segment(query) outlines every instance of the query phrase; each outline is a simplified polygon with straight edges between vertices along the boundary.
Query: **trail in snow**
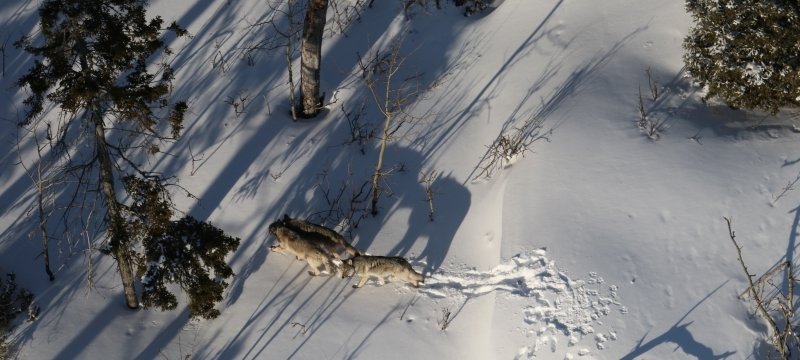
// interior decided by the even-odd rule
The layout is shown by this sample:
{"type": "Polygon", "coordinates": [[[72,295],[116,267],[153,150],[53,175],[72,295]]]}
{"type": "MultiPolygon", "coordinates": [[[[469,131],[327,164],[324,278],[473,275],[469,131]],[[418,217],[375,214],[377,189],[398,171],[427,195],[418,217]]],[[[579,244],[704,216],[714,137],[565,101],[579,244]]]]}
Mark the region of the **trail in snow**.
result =
{"type": "Polygon", "coordinates": [[[547,259],[545,250],[536,250],[526,254],[518,254],[490,270],[439,271],[431,275],[419,293],[435,299],[454,299],[463,301],[493,292],[506,293],[509,298],[530,299],[522,313],[526,335],[534,340],[534,344],[520,348],[517,358],[532,358],[542,350],[555,352],[560,339],[580,356],[588,355],[591,350],[581,347],[584,338],[592,338],[598,351],[604,349],[607,341],[617,340],[617,332],[603,324],[603,319],[614,313],[623,314],[628,312],[627,308],[619,302],[616,286],[606,284],[601,276],[591,272],[586,280],[574,280],[556,267],[554,261],[547,259]]]}

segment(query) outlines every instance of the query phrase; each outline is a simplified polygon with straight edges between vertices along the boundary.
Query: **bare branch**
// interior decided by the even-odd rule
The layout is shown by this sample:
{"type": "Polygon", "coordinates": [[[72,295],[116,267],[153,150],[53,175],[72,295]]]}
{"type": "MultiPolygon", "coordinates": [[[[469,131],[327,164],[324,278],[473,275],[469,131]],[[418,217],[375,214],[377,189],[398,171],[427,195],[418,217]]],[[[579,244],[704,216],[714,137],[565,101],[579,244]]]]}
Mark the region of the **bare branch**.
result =
{"type": "Polygon", "coordinates": [[[764,300],[756,289],[756,285],[753,279],[755,275],[750,273],[742,257],[742,246],[735,240],[735,233],[732,228],[732,223],[731,219],[727,217],[723,217],[727,224],[729,236],[733,244],[737,251],[738,260],[748,280],[749,285],[748,289],[751,297],[760,315],[768,324],[773,337],[774,343],[782,359],[788,359],[788,349],[784,346],[786,333],[780,331],[777,324],[766,308],[764,300]]]}

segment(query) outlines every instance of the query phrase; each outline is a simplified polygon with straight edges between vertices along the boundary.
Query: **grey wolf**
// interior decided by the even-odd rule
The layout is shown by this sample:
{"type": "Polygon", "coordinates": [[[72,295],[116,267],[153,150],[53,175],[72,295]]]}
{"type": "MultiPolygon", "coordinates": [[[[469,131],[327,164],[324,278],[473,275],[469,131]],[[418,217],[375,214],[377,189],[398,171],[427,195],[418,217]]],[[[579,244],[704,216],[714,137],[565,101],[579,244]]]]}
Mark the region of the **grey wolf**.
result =
{"type": "Polygon", "coordinates": [[[360,276],[359,282],[352,287],[359,288],[366,284],[370,277],[377,277],[380,285],[391,279],[396,279],[403,280],[410,283],[413,287],[419,287],[421,283],[424,283],[424,277],[421,273],[416,272],[407,260],[401,257],[395,257],[360,255],[344,260],[341,269],[341,274],[342,278],[353,276],[357,274],[360,276]]]}
{"type": "Polygon", "coordinates": [[[315,276],[320,274],[320,268],[331,274],[336,273],[337,267],[333,261],[332,256],[315,242],[301,236],[291,229],[274,222],[269,227],[269,232],[277,238],[277,244],[271,246],[270,250],[275,252],[295,255],[296,259],[306,261],[311,269],[308,274],[315,276]]]}
{"type": "Polygon", "coordinates": [[[299,235],[315,242],[336,258],[339,258],[342,251],[346,252],[351,256],[357,256],[361,253],[355,248],[339,233],[329,228],[300,219],[292,219],[286,213],[280,222],[294,231],[299,235]]]}

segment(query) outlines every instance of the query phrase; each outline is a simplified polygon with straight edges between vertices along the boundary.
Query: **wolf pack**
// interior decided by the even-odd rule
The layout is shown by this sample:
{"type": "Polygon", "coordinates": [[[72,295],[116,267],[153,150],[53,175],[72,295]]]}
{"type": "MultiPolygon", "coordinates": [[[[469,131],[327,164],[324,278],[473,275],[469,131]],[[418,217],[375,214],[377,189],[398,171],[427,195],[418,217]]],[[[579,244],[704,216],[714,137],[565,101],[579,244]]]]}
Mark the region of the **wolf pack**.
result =
{"type": "Polygon", "coordinates": [[[378,284],[382,285],[391,280],[402,280],[417,288],[424,283],[424,276],[415,270],[405,258],[388,256],[377,256],[365,254],[354,247],[339,233],[327,227],[310,222],[306,220],[292,218],[285,214],[284,217],[270,224],[268,230],[270,234],[276,238],[276,244],[270,247],[271,251],[284,254],[293,255],[298,260],[307,262],[310,269],[308,272],[312,277],[325,273],[332,275],[338,274],[343,278],[359,275],[359,280],[352,288],[358,288],[363,287],[371,277],[377,278],[378,284]],[[343,254],[348,258],[342,258],[343,254]]]}

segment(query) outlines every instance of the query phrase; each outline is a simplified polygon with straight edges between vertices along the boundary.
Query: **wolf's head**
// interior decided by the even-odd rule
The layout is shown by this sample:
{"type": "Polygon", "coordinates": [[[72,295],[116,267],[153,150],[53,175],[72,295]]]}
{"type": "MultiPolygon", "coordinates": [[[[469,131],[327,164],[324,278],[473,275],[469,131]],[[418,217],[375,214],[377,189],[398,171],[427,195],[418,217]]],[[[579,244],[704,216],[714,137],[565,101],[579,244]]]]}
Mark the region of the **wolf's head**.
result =
{"type": "Polygon", "coordinates": [[[422,274],[418,273],[415,272],[413,275],[414,280],[420,283],[425,283],[425,278],[422,274]]]}
{"type": "Polygon", "coordinates": [[[355,271],[352,258],[348,259],[346,259],[341,261],[341,267],[340,265],[341,274],[341,278],[344,278],[349,277],[354,275],[355,271]]]}
{"type": "Polygon", "coordinates": [[[281,220],[277,220],[269,225],[268,230],[268,232],[272,235],[277,237],[276,232],[278,228],[284,226],[283,221],[281,220]]]}

